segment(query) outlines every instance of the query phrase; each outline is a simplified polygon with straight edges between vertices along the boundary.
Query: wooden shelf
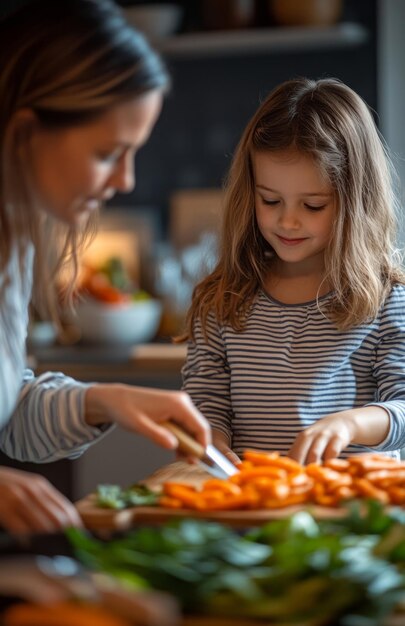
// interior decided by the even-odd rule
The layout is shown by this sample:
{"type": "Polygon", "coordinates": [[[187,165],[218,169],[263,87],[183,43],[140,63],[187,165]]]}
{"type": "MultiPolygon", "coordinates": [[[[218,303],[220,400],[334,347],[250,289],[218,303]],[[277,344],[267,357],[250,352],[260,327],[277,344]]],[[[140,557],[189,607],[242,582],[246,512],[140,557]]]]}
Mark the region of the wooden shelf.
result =
{"type": "Polygon", "coordinates": [[[359,23],[343,22],[330,27],[283,27],[263,29],[250,29],[234,31],[218,31],[187,33],[154,42],[155,46],[165,55],[171,58],[199,58],[209,57],[246,55],[266,53],[301,52],[342,48],[354,47],[364,44],[369,38],[369,31],[359,23]]]}

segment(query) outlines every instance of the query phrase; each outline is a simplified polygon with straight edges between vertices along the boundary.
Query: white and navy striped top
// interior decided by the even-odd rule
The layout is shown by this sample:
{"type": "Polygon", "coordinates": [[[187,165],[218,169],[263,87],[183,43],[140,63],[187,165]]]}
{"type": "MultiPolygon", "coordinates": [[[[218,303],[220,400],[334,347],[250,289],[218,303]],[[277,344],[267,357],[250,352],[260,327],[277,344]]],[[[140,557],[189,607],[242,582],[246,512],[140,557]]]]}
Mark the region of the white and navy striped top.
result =
{"type": "MultiPolygon", "coordinates": [[[[294,305],[287,305],[276,301],[260,290],[250,313],[245,330],[238,333],[228,326],[219,327],[211,317],[208,326],[208,341],[204,340],[199,322],[195,329],[195,342],[189,342],[187,360],[183,370],[184,388],[214,428],[228,435],[233,450],[240,455],[244,449],[273,450],[287,453],[298,432],[328,414],[370,404],[383,406],[390,414],[390,429],[386,440],[373,449],[397,457],[400,449],[405,447],[405,286],[397,285],[393,289],[377,318],[372,322],[347,331],[339,331],[320,311],[316,301],[294,305]]],[[[369,448],[351,445],[342,455],[364,452],[369,448]]]]}
{"type": "Polygon", "coordinates": [[[94,441],[104,434],[102,430],[88,426],[84,419],[84,403],[85,393],[88,386],[58,373],[46,373],[36,379],[32,371],[24,369],[25,359],[25,346],[28,318],[28,305],[31,294],[33,251],[31,246],[27,251],[25,261],[21,272],[16,249],[13,250],[8,269],[0,278],[0,449],[8,456],[21,461],[46,462],[60,459],[66,457],[73,458],[79,455],[94,441]]]}

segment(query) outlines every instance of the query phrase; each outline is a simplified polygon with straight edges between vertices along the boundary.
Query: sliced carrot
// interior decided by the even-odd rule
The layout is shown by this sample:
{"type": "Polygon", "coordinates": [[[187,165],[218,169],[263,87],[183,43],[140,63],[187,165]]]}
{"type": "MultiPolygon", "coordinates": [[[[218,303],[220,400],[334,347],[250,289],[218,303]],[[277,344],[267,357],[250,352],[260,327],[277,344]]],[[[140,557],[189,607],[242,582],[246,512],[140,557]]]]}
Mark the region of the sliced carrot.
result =
{"type": "Polygon", "coordinates": [[[252,462],[256,466],[268,466],[285,469],[288,472],[301,472],[305,470],[301,465],[294,460],[288,457],[282,456],[279,453],[275,452],[264,453],[255,451],[247,450],[244,454],[244,459],[252,462]]]}
{"type": "Polygon", "coordinates": [[[315,499],[321,496],[324,496],[326,492],[324,483],[316,482],[315,482],[312,489],[312,493],[315,499]]]}
{"type": "Polygon", "coordinates": [[[225,492],[217,490],[210,490],[201,492],[195,502],[197,508],[205,508],[208,506],[215,504],[221,504],[226,501],[230,494],[226,494],[225,492]]]}
{"type": "Polygon", "coordinates": [[[288,480],[289,484],[292,486],[298,486],[302,485],[313,484],[313,480],[310,476],[305,473],[298,473],[300,474],[289,475],[288,480]]]}
{"type": "Polygon", "coordinates": [[[277,452],[262,452],[248,449],[244,451],[243,457],[244,461],[248,461],[255,465],[263,465],[272,464],[274,459],[279,458],[280,454],[277,452]]]}
{"type": "Polygon", "coordinates": [[[375,487],[371,482],[364,478],[358,478],[353,481],[353,486],[356,491],[360,494],[366,497],[374,499],[379,501],[383,504],[389,504],[389,498],[388,493],[384,491],[375,487]]]}
{"type": "Polygon", "coordinates": [[[327,483],[328,482],[337,481],[341,480],[342,475],[338,472],[329,468],[313,463],[306,466],[306,473],[310,476],[319,481],[327,483]]]}
{"type": "Polygon", "coordinates": [[[217,479],[211,479],[204,482],[204,490],[218,490],[222,492],[231,493],[235,495],[239,494],[241,492],[241,488],[237,485],[227,480],[217,479]]]}
{"type": "Polygon", "coordinates": [[[283,469],[278,467],[262,466],[257,466],[250,469],[247,469],[241,472],[240,484],[241,483],[249,482],[252,478],[259,477],[268,477],[278,479],[286,478],[287,472],[283,469]]]}
{"type": "Polygon", "coordinates": [[[350,487],[353,483],[353,476],[347,473],[341,473],[338,479],[334,479],[330,481],[327,482],[327,489],[329,492],[333,492],[340,488],[345,487],[350,487]]]}
{"type": "Polygon", "coordinates": [[[294,460],[287,457],[280,456],[273,459],[273,466],[283,469],[290,473],[300,473],[305,471],[304,467],[302,466],[294,460]]]}
{"type": "Polygon", "coordinates": [[[236,510],[256,507],[258,503],[258,496],[252,491],[247,491],[246,491],[238,495],[230,495],[222,500],[221,502],[205,502],[201,499],[200,503],[199,510],[215,511],[216,510],[236,510]]]}
{"type": "Polygon", "coordinates": [[[334,495],[324,494],[326,495],[319,495],[315,498],[315,502],[320,505],[322,506],[331,507],[336,507],[339,502],[338,498],[334,495]]]}
{"type": "Polygon", "coordinates": [[[291,485],[290,483],[290,490],[291,494],[310,494],[312,491],[314,486],[314,482],[310,478],[308,482],[296,485],[291,485]]]}
{"type": "Polygon", "coordinates": [[[335,497],[339,499],[340,500],[347,500],[352,499],[356,497],[356,491],[352,488],[344,485],[337,488],[334,493],[335,497]]]}
{"type": "Polygon", "coordinates": [[[165,494],[170,496],[181,501],[186,508],[195,508],[198,500],[198,492],[192,487],[188,485],[184,485],[175,483],[166,483],[164,486],[164,490],[165,494]]]}
{"type": "Polygon", "coordinates": [[[275,498],[270,498],[264,501],[264,508],[269,509],[286,508],[284,507],[302,504],[308,501],[305,494],[291,494],[286,498],[282,500],[275,498]]]}
{"type": "Polygon", "coordinates": [[[352,468],[356,468],[358,472],[364,474],[372,471],[383,470],[390,470],[395,467],[398,468],[403,465],[405,468],[405,464],[400,463],[394,459],[380,455],[380,457],[376,457],[375,455],[366,456],[368,455],[357,455],[361,458],[354,457],[350,457],[350,463],[352,468]]]}
{"type": "Polygon", "coordinates": [[[325,460],[324,466],[334,470],[334,471],[341,472],[347,472],[347,469],[348,471],[350,465],[349,461],[345,459],[334,458],[326,461],[325,460]]]}
{"type": "Polygon", "coordinates": [[[381,470],[376,470],[366,473],[364,477],[377,485],[386,488],[391,485],[400,485],[402,484],[405,488],[405,469],[400,469],[395,468],[391,469],[381,470]]]}
{"type": "Polygon", "coordinates": [[[183,503],[180,499],[168,496],[161,496],[159,500],[159,504],[161,507],[179,509],[183,508],[183,503]]]}
{"type": "Polygon", "coordinates": [[[281,482],[275,482],[273,485],[273,491],[272,495],[276,498],[280,500],[284,500],[290,496],[291,490],[288,484],[280,481],[281,482]]]}
{"type": "Polygon", "coordinates": [[[392,504],[405,505],[405,488],[397,486],[393,486],[388,489],[388,491],[392,504]]]}

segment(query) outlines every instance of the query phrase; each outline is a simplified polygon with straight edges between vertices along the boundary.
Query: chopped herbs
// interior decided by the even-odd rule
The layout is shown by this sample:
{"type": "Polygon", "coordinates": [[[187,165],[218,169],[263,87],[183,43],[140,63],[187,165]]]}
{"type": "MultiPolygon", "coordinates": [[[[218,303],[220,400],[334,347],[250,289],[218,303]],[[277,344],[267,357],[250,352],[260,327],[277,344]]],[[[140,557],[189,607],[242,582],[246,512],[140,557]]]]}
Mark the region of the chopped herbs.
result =
{"type": "Polygon", "coordinates": [[[119,485],[98,485],[96,497],[98,506],[106,508],[119,509],[134,506],[152,506],[157,504],[160,496],[144,485],[136,484],[124,490],[119,485]]]}

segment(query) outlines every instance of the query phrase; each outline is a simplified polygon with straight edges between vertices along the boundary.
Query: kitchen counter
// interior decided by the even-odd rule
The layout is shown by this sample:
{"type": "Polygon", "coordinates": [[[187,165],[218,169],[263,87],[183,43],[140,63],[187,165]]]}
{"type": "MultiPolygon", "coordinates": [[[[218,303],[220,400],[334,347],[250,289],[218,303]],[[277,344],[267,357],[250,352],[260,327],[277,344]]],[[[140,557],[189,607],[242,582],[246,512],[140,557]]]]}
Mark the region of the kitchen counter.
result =
{"type": "Polygon", "coordinates": [[[145,386],[179,389],[181,385],[181,368],[186,358],[186,346],[162,343],[153,343],[134,346],[129,345],[119,346],[108,346],[79,344],[72,346],[29,347],[30,365],[38,375],[47,371],[60,371],[79,380],[87,382],[93,381],[102,382],[121,382],[145,386]]]}

